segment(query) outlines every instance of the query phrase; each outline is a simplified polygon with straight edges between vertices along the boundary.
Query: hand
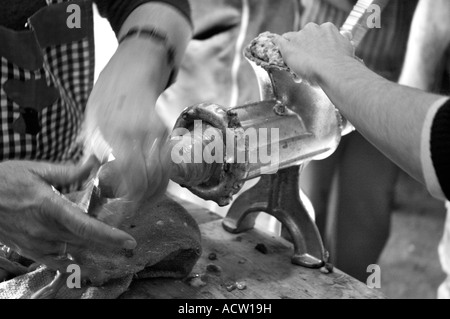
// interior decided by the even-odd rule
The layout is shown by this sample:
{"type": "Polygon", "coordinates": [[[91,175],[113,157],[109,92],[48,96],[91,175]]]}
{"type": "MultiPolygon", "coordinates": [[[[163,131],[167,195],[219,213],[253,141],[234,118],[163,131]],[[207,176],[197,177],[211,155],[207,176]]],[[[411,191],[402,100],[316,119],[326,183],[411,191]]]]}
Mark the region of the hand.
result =
{"type": "Polygon", "coordinates": [[[115,160],[111,166],[114,173],[114,188],[115,197],[130,201],[138,202],[146,198],[156,198],[165,192],[169,179],[169,152],[165,150],[168,135],[166,127],[155,110],[156,100],[167,84],[169,75],[165,49],[151,41],[133,38],[124,42],[120,47],[101,75],[91,95],[87,108],[87,122],[88,140],[95,134],[99,132],[106,143],[110,147],[115,160]]]}
{"type": "Polygon", "coordinates": [[[278,47],[286,64],[299,76],[303,79],[313,83],[320,83],[320,73],[329,70],[329,66],[341,63],[342,61],[355,58],[355,49],[351,42],[351,34],[341,34],[337,28],[332,23],[327,23],[320,26],[310,23],[304,29],[298,32],[291,32],[277,37],[273,40],[278,47]]]}
{"type": "Polygon", "coordinates": [[[69,252],[78,252],[93,243],[103,245],[107,247],[134,249],[137,242],[129,235],[86,215],[82,210],[59,194],[53,187],[64,187],[81,183],[89,177],[91,172],[97,168],[96,162],[90,161],[80,167],[48,164],[44,163],[12,161],[0,163],[0,242],[11,248],[25,257],[46,265],[55,270],[66,271],[67,265],[74,262],[60,257],[69,252]]]}

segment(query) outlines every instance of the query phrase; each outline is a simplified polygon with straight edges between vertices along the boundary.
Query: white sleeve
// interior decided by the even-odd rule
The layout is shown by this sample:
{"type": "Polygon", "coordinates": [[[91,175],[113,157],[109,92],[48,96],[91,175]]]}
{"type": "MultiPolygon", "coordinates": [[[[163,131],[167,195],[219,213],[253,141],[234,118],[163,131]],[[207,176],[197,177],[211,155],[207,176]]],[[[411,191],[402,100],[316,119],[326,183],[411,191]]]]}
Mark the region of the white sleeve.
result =
{"type": "Polygon", "coordinates": [[[445,196],[438,179],[431,155],[431,132],[433,123],[436,115],[439,110],[450,98],[446,97],[439,100],[433,104],[427,114],[422,131],[421,150],[421,161],[423,173],[427,188],[431,195],[438,199],[446,200],[446,196],[445,196]]]}

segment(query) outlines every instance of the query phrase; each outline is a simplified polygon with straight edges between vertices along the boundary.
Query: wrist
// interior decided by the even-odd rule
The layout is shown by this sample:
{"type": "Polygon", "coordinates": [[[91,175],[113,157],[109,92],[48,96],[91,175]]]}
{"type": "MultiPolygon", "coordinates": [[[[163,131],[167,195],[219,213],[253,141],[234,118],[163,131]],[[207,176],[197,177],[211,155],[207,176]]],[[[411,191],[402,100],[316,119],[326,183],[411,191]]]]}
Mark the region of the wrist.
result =
{"type": "Polygon", "coordinates": [[[142,38],[136,37],[132,37],[127,39],[120,44],[114,56],[122,60],[123,59],[127,59],[120,62],[126,65],[139,65],[144,71],[153,68],[158,65],[161,67],[167,67],[168,65],[165,60],[166,58],[166,49],[161,45],[155,42],[147,40],[142,38]]]}
{"type": "Polygon", "coordinates": [[[346,56],[339,58],[331,58],[328,60],[324,60],[319,63],[315,64],[316,66],[313,70],[314,79],[319,86],[329,86],[335,79],[339,79],[342,75],[346,74],[346,70],[352,69],[352,68],[361,63],[354,58],[346,56]]]}
{"type": "Polygon", "coordinates": [[[123,42],[118,48],[111,61],[109,66],[114,70],[114,76],[128,77],[130,80],[128,84],[135,86],[143,85],[150,90],[154,90],[156,96],[159,96],[166,87],[169,81],[169,78],[174,68],[167,63],[166,49],[157,43],[138,38],[130,38],[123,42]]]}
{"type": "Polygon", "coordinates": [[[176,47],[171,44],[167,35],[164,31],[158,30],[158,28],[151,26],[146,26],[138,27],[138,26],[129,29],[123,36],[119,38],[119,46],[126,42],[131,41],[134,43],[138,43],[139,40],[148,42],[152,42],[154,45],[158,45],[165,50],[165,54],[166,62],[171,69],[175,67],[176,54],[177,55],[176,47]]]}
{"type": "Polygon", "coordinates": [[[192,36],[192,27],[190,23],[179,11],[167,4],[158,2],[151,2],[142,5],[132,12],[128,18],[124,23],[119,33],[118,38],[121,39],[133,29],[155,29],[166,37],[168,45],[172,47],[176,53],[175,60],[178,66],[181,62],[182,56],[192,36]]]}

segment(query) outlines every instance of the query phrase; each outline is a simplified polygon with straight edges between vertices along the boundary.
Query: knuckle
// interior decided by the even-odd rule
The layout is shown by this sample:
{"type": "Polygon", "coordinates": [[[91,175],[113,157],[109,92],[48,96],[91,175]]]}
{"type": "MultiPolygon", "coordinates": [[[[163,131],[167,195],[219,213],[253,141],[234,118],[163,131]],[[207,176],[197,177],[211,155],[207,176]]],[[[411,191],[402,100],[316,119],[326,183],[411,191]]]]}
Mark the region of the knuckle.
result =
{"type": "Polygon", "coordinates": [[[91,235],[93,232],[93,225],[88,221],[82,221],[80,222],[79,222],[76,228],[76,235],[80,236],[80,237],[88,239],[91,235]]]}
{"type": "Polygon", "coordinates": [[[36,243],[34,240],[30,240],[30,238],[26,232],[22,230],[21,231],[20,235],[16,235],[14,241],[13,245],[10,245],[10,248],[14,249],[18,254],[23,256],[26,257],[30,255],[35,254],[35,247],[36,243]]]}
{"type": "Polygon", "coordinates": [[[331,23],[332,22],[328,22],[323,25],[326,30],[328,31],[339,32],[339,31],[335,24],[331,23]]]}
{"type": "Polygon", "coordinates": [[[31,228],[27,229],[28,236],[34,239],[43,239],[48,236],[48,233],[42,228],[38,225],[32,225],[31,228]]]}
{"type": "Polygon", "coordinates": [[[297,35],[297,32],[287,32],[289,33],[285,33],[283,36],[286,38],[291,38],[297,35]]]}
{"type": "Polygon", "coordinates": [[[51,208],[53,206],[54,202],[50,197],[44,196],[35,200],[36,210],[37,208],[38,213],[42,214],[42,215],[46,216],[50,215],[52,211],[51,208]]]}

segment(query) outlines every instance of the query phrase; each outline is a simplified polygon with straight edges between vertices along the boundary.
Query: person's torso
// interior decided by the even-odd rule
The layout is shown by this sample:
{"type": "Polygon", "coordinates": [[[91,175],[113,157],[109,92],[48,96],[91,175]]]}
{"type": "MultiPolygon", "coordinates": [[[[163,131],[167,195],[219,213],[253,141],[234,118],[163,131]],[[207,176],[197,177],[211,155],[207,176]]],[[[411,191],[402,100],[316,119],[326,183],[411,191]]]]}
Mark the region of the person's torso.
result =
{"type": "MultiPolygon", "coordinates": [[[[404,59],[406,52],[410,29],[415,10],[419,0],[391,0],[382,12],[380,18],[381,28],[375,28],[369,31],[357,50],[357,55],[364,60],[365,64],[374,71],[391,80],[397,81],[402,69],[404,59]]],[[[311,22],[318,24],[322,24],[327,22],[331,22],[340,28],[344,23],[351,10],[352,7],[356,0],[301,0],[304,8],[301,25],[302,27],[311,22]]]]}
{"type": "Polygon", "coordinates": [[[24,16],[17,6],[10,7],[11,18],[0,21],[0,53],[1,61],[0,84],[0,161],[15,159],[28,160],[40,160],[57,162],[76,161],[81,157],[83,145],[79,139],[86,104],[93,85],[94,67],[94,55],[92,5],[91,0],[48,0],[44,3],[39,0],[31,1],[23,1],[25,15],[32,14],[26,19],[27,27],[22,27],[24,16]]]}

